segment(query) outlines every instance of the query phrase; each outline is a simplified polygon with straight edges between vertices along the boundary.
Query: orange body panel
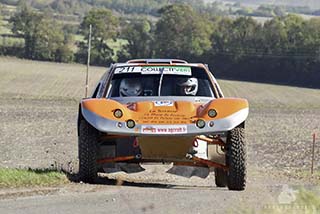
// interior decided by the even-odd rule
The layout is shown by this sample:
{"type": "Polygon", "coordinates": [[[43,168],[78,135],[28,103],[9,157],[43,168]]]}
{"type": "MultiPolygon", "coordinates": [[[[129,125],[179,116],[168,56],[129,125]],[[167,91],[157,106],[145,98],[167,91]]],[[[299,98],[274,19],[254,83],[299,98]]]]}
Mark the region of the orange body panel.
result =
{"type": "Polygon", "coordinates": [[[110,99],[87,99],[82,101],[82,107],[104,118],[111,120],[115,120],[123,122],[132,119],[140,124],[193,124],[197,119],[201,118],[205,120],[221,119],[248,107],[248,103],[246,99],[230,98],[223,98],[219,99],[214,99],[205,105],[197,104],[186,101],[176,101],[170,106],[155,106],[154,102],[150,101],[144,101],[135,103],[134,111],[132,109],[132,103],[130,109],[126,105],[110,99]],[[122,118],[116,118],[113,113],[116,109],[120,109],[123,113],[122,118]],[[208,116],[208,110],[215,109],[217,113],[216,117],[212,118],[208,116]]]}
{"type": "Polygon", "coordinates": [[[199,117],[200,117],[206,120],[212,120],[212,118],[208,116],[207,112],[211,109],[215,109],[217,113],[217,116],[213,119],[221,119],[226,117],[241,110],[249,107],[248,101],[244,99],[236,98],[219,98],[221,99],[217,99],[213,100],[209,103],[202,107],[203,110],[200,110],[199,117]]]}

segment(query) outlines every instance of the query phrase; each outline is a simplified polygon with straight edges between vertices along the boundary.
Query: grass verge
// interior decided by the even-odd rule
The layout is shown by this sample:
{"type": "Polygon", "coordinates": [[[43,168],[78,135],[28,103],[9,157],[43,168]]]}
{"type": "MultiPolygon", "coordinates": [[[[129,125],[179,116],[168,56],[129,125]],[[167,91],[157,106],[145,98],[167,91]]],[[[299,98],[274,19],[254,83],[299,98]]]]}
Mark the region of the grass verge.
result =
{"type": "Polygon", "coordinates": [[[304,187],[294,190],[289,187],[288,192],[281,192],[277,200],[281,200],[281,203],[274,202],[269,204],[267,203],[261,207],[253,208],[253,204],[243,204],[236,208],[231,209],[226,213],[249,214],[254,214],[258,213],[263,214],[284,214],[282,213],[291,214],[314,214],[319,213],[320,209],[320,200],[319,189],[308,190],[303,188],[304,187]]]}
{"type": "Polygon", "coordinates": [[[54,186],[64,184],[68,182],[66,175],[62,173],[55,170],[47,169],[14,169],[0,168],[0,188],[26,187],[33,187],[54,186]]]}
{"type": "Polygon", "coordinates": [[[284,204],[272,205],[264,208],[261,213],[265,214],[263,213],[270,214],[268,213],[277,214],[287,213],[290,214],[290,213],[295,214],[301,213],[310,214],[319,213],[320,209],[320,196],[315,193],[314,192],[303,189],[296,191],[299,193],[294,197],[296,197],[294,202],[292,203],[284,204]]]}

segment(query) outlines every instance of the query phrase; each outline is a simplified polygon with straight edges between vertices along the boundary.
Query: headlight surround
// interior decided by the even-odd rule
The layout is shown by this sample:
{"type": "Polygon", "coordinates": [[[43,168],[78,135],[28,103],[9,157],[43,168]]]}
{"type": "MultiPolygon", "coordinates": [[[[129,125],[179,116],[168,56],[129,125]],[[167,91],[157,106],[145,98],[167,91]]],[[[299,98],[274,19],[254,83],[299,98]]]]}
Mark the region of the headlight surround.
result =
{"type": "Polygon", "coordinates": [[[196,122],[196,126],[199,128],[201,128],[201,129],[205,127],[206,124],[204,120],[200,119],[199,118],[196,122]]]}
{"type": "Polygon", "coordinates": [[[216,117],[217,115],[217,111],[214,109],[210,109],[208,112],[208,116],[212,118],[216,117]]]}
{"type": "Polygon", "coordinates": [[[121,118],[123,115],[123,113],[120,109],[116,109],[116,111],[115,109],[113,113],[114,117],[119,118],[121,118]]]}
{"type": "Polygon", "coordinates": [[[135,127],[135,123],[133,119],[132,121],[131,118],[129,121],[128,119],[126,123],[127,127],[131,129],[135,127]]]}

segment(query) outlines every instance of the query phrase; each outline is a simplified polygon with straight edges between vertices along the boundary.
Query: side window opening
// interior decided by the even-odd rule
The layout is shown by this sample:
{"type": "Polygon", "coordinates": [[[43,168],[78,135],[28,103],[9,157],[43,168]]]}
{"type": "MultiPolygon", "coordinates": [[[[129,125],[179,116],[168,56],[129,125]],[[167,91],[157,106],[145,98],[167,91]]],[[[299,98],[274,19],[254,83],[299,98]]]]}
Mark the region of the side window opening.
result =
{"type": "Polygon", "coordinates": [[[101,84],[100,82],[96,87],[94,93],[92,94],[92,98],[96,98],[101,84]]]}

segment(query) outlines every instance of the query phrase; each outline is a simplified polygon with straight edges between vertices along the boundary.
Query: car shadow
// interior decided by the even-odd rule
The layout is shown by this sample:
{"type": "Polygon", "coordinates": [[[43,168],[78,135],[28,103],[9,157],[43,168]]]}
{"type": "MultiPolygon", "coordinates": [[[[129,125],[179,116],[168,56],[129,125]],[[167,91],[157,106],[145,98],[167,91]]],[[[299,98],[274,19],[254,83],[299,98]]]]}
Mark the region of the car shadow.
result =
{"type": "MultiPolygon", "coordinates": [[[[227,188],[219,188],[215,186],[211,186],[191,185],[183,185],[171,184],[156,182],[133,181],[130,181],[118,179],[111,179],[105,176],[98,176],[93,183],[90,184],[94,185],[98,185],[115,186],[135,187],[146,188],[170,189],[189,190],[195,189],[208,190],[214,190],[227,191],[227,188]]],[[[71,173],[64,171],[68,179],[72,182],[76,183],[80,183],[83,182],[79,180],[79,176],[75,173],[71,173]]]]}

